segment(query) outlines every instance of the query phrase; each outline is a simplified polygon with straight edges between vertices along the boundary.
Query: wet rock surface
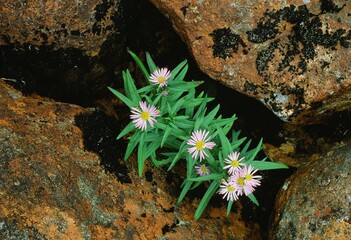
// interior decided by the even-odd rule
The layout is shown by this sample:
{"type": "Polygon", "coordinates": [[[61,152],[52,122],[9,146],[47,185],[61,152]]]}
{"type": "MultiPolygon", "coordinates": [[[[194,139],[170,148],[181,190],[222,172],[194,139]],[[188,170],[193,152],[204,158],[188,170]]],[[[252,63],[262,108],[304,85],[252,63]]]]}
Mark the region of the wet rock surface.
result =
{"type": "Polygon", "coordinates": [[[198,203],[198,198],[188,198],[179,206],[174,205],[178,196],[181,180],[177,174],[146,166],[145,177],[138,177],[136,162],[133,156],[127,163],[121,160],[125,143],[115,141],[115,134],[111,129],[111,119],[105,120],[91,109],[85,109],[75,105],[57,102],[37,96],[24,96],[1,80],[0,87],[0,239],[155,239],[159,237],[163,239],[261,239],[259,224],[244,217],[241,202],[237,203],[229,217],[225,216],[226,209],[220,198],[216,198],[199,221],[195,222],[193,216],[198,203]],[[100,158],[120,164],[113,171],[101,163],[100,158]]]}
{"type": "Polygon", "coordinates": [[[270,239],[351,239],[351,192],[350,188],[351,164],[351,143],[347,142],[333,148],[325,156],[310,163],[305,166],[301,166],[297,172],[285,182],[277,197],[276,201],[275,212],[272,216],[273,221],[271,226],[270,239]]]}
{"type": "Polygon", "coordinates": [[[264,104],[282,120],[298,124],[309,124],[317,122],[334,112],[349,109],[350,103],[351,76],[348,67],[350,63],[350,19],[351,5],[349,1],[342,0],[280,1],[229,1],[225,0],[213,1],[164,1],[152,0],[162,13],[169,18],[175,29],[187,45],[202,71],[211,77],[236,90],[258,100],[264,104]]]}

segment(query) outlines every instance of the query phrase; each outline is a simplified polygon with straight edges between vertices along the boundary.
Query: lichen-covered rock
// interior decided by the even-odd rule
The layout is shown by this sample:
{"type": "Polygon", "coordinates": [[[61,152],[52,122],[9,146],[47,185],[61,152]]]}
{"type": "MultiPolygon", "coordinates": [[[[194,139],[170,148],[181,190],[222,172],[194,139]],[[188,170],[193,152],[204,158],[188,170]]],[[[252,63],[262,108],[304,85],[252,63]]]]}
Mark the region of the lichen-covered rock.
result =
{"type": "Polygon", "coordinates": [[[53,101],[36,96],[24,96],[0,80],[0,239],[177,239],[261,239],[259,226],[255,222],[244,221],[240,203],[233,207],[234,211],[226,218],[225,214],[226,210],[224,205],[210,206],[199,221],[194,221],[193,217],[198,201],[187,199],[179,206],[175,205],[179,188],[171,174],[149,166],[146,167],[145,177],[138,177],[135,155],[125,164],[121,157],[125,143],[115,140],[116,132],[111,131],[118,128],[116,122],[102,121],[103,117],[77,106],[53,101]],[[117,164],[115,176],[104,171],[99,163],[108,158],[111,160],[110,164],[117,164]],[[100,155],[85,150],[86,148],[93,149],[100,155]],[[87,128],[93,132],[88,134],[87,128]]]}
{"type": "Polygon", "coordinates": [[[351,167],[351,144],[350,142],[334,148],[330,152],[320,159],[314,161],[305,166],[300,167],[298,171],[290,178],[286,180],[276,199],[276,207],[270,232],[270,239],[284,239],[288,240],[299,239],[351,239],[351,191],[350,187],[351,167]]]}
{"type": "Polygon", "coordinates": [[[38,91],[43,88],[54,96],[61,94],[54,92],[60,90],[71,94],[82,95],[93,94],[102,88],[106,87],[107,83],[112,81],[114,70],[121,61],[121,57],[125,54],[125,37],[122,33],[126,23],[124,14],[129,5],[118,0],[57,1],[53,0],[41,1],[28,1],[16,0],[10,1],[0,0],[0,77],[15,78],[27,88],[29,84],[38,91]]]}
{"type": "Polygon", "coordinates": [[[238,91],[255,98],[264,104],[283,120],[298,124],[307,124],[315,122],[335,111],[350,109],[351,89],[350,55],[351,25],[351,2],[346,0],[334,0],[284,1],[276,0],[254,1],[236,1],[224,0],[210,1],[152,0],[153,4],[157,6],[163,14],[170,19],[175,29],[186,43],[201,69],[211,77],[238,91]]]}

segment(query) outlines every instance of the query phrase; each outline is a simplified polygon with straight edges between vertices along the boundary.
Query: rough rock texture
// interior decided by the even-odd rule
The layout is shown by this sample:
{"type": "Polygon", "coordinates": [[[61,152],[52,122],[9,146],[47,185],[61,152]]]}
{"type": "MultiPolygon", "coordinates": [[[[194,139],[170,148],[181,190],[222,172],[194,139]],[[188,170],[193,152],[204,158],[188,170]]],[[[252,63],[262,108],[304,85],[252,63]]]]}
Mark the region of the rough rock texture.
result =
{"type": "Polygon", "coordinates": [[[120,0],[106,1],[97,0],[79,1],[56,1],[52,0],[44,1],[26,1],[16,0],[12,1],[0,0],[0,26],[1,30],[0,35],[0,45],[19,44],[18,48],[33,47],[44,45],[52,46],[53,50],[73,48],[83,50],[87,56],[96,56],[100,53],[101,47],[109,35],[118,28],[116,20],[118,12],[117,12],[120,0]]]}
{"type": "Polygon", "coordinates": [[[106,86],[106,82],[111,82],[116,65],[121,61],[121,57],[125,52],[125,38],[121,33],[125,27],[124,12],[128,5],[119,0],[62,1],[50,0],[46,1],[0,0],[0,77],[13,78],[23,82],[22,85],[33,85],[38,88],[46,88],[46,91],[52,91],[54,96],[59,87],[72,94],[82,94],[82,90],[89,89],[91,94],[106,86]]]}
{"type": "Polygon", "coordinates": [[[350,109],[351,89],[350,55],[351,25],[351,3],[347,0],[324,0],[288,1],[272,0],[258,1],[254,0],[248,1],[210,0],[199,1],[169,0],[151,0],[164,15],[169,17],[175,29],[186,43],[201,69],[211,77],[238,91],[255,98],[263,103],[283,120],[299,124],[313,123],[335,111],[350,109]]]}
{"type": "Polygon", "coordinates": [[[288,240],[299,239],[351,239],[351,191],[350,187],[351,169],[351,144],[350,142],[334,148],[325,156],[305,166],[301,167],[291,178],[287,179],[276,200],[276,210],[273,216],[273,221],[270,236],[271,239],[284,239],[288,240]]]}
{"type": "Polygon", "coordinates": [[[255,223],[243,220],[241,205],[237,205],[229,216],[225,217],[225,206],[219,203],[210,207],[196,223],[192,218],[198,201],[188,199],[180,206],[175,206],[179,189],[172,174],[147,166],[145,176],[140,179],[137,175],[137,168],[134,157],[125,163],[120,158],[124,143],[115,141],[115,135],[107,124],[101,124],[95,113],[77,106],[53,101],[35,96],[24,96],[0,79],[0,239],[175,239],[260,239],[259,226],[255,223]],[[119,162],[120,166],[116,170],[116,176],[105,173],[100,165],[99,157],[104,158],[111,157],[112,164],[119,162]],[[92,131],[105,130],[101,136],[89,134],[83,138],[82,130],[76,126],[77,122],[83,129],[88,128],[92,131]],[[114,139],[109,143],[118,148],[108,152],[106,139],[114,139]],[[99,156],[92,152],[86,151],[86,147],[95,148],[99,156]],[[88,121],[91,114],[92,120],[88,121]]]}

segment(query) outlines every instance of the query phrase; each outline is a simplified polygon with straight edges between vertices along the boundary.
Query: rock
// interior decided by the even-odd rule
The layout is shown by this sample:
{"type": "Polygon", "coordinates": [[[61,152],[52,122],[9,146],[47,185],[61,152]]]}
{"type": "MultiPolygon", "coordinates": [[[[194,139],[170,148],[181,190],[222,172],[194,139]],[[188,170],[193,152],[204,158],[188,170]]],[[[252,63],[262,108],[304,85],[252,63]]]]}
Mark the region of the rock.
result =
{"type": "Polygon", "coordinates": [[[187,198],[179,207],[175,205],[179,193],[180,179],[176,181],[175,173],[168,172],[146,165],[145,177],[138,177],[135,155],[125,163],[122,156],[125,146],[124,142],[115,140],[118,123],[95,112],[75,105],[57,102],[37,96],[24,96],[1,80],[0,87],[0,239],[261,239],[258,223],[244,220],[240,203],[234,206],[231,215],[225,217],[226,207],[219,202],[210,205],[198,222],[192,219],[199,200],[187,198]],[[111,165],[116,166],[114,174],[105,172],[100,164],[108,158],[111,165]]]}
{"type": "Polygon", "coordinates": [[[102,1],[98,0],[78,1],[62,1],[58,2],[54,0],[40,1],[30,1],[16,0],[10,1],[0,0],[0,77],[16,79],[25,88],[36,88],[37,92],[44,91],[47,95],[49,91],[52,96],[58,96],[63,93],[74,95],[93,95],[110,84],[112,80],[116,66],[121,62],[121,57],[125,55],[125,37],[121,34],[126,26],[124,14],[129,5],[119,0],[102,1]]]}
{"type": "Polygon", "coordinates": [[[351,25],[351,5],[349,1],[339,0],[283,1],[274,0],[256,1],[230,1],[226,0],[212,1],[192,1],[188,2],[168,0],[152,0],[153,4],[157,6],[163,14],[169,18],[175,29],[187,45],[202,71],[214,79],[238,91],[256,99],[264,104],[282,120],[296,124],[309,124],[319,121],[334,112],[350,109],[351,89],[351,74],[349,70],[351,63],[350,55],[351,25]]]}
{"type": "Polygon", "coordinates": [[[351,142],[348,142],[332,149],[328,154],[321,158],[301,167],[293,176],[286,180],[276,199],[275,210],[270,232],[270,239],[351,239],[351,192],[350,188],[351,166],[351,142]]]}

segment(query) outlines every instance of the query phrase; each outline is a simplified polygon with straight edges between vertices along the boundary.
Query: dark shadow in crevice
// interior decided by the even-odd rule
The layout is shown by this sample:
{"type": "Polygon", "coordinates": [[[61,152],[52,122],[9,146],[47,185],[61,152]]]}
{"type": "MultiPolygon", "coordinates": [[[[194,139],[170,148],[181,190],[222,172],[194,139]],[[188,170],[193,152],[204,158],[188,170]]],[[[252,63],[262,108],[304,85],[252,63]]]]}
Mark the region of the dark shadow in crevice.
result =
{"type": "Polygon", "coordinates": [[[121,183],[133,183],[129,176],[127,167],[123,161],[123,156],[125,152],[127,143],[123,140],[116,140],[116,137],[121,130],[117,127],[122,125],[113,118],[106,115],[100,111],[92,111],[94,112],[76,115],[75,120],[76,125],[80,128],[83,134],[84,147],[88,151],[94,152],[99,155],[101,161],[101,165],[106,171],[114,174],[121,183]]]}

